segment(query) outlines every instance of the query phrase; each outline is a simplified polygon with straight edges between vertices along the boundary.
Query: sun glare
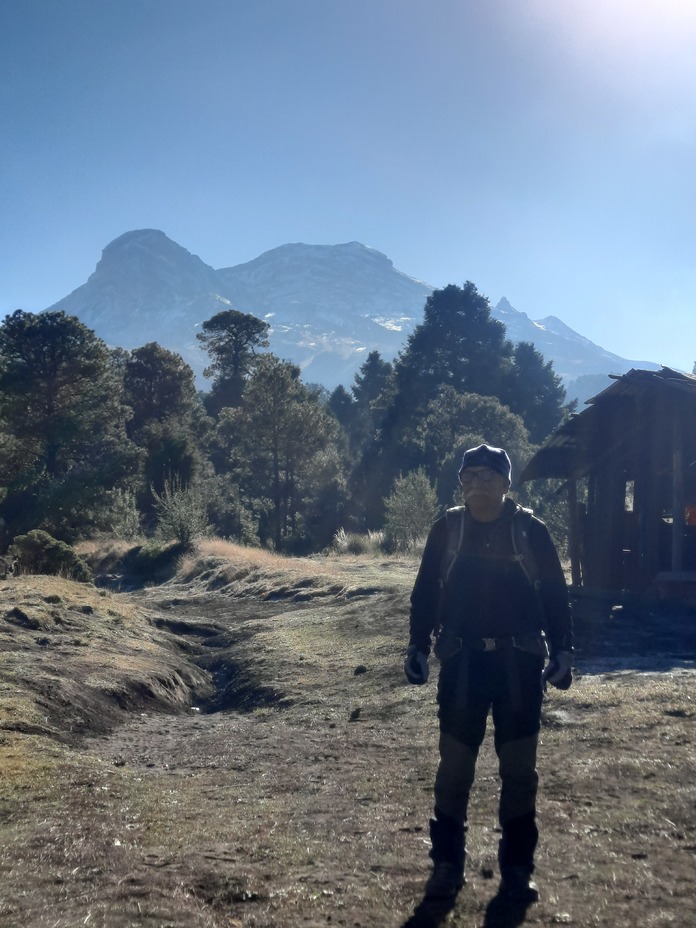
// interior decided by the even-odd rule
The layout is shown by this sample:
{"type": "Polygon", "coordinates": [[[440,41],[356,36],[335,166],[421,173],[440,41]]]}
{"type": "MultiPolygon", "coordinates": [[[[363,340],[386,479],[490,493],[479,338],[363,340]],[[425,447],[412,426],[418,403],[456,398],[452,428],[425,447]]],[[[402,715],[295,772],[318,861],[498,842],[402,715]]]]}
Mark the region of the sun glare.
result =
{"type": "Polygon", "coordinates": [[[693,49],[693,41],[696,34],[696,2],[692,0],[604,0],[565,0],[561,4],[555,0],[533,0],[531,7],[535,15],[553,23],[574,37],[577,42],[599,48],[621,50],[625,53],[639,55],[652,52],[693,49]]]}
{"type": "Polygon", "coordinates": [[[696,56],[693,51],[696,43],[696,0],[575,0],[532,0],[526,10],[531,20],[543,25],[551,42],[568,55],[586,75],[633,93],[638,91],[650,94],[664,88],[692,86],[696,83],[696,56]]]}

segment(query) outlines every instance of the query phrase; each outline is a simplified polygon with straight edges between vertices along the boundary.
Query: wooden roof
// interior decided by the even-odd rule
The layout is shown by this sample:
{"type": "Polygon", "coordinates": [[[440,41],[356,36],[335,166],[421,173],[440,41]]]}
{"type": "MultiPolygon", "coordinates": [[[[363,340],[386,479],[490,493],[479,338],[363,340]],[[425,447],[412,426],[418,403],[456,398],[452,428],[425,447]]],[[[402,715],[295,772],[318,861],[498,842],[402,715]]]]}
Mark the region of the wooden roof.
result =
{"type": "Polygon", "coordinates": [[[603,391],[587,401],[587,407],[555,430],[522,471],[517,483],[543,478],[579,479],[599,468],[608,460],[620,458],[631,444],[626,438],[651,428],[654,424],[637,413],[640,398],[649,395],[666,395],[676,402],[678,397],[696,410],[696,376],[664,367],[657,371],[633,369],[620,376],[612,375],[613,383],[603,391]],[[607,428],[607,418],[614,416],[615,424],[607,428]]]}

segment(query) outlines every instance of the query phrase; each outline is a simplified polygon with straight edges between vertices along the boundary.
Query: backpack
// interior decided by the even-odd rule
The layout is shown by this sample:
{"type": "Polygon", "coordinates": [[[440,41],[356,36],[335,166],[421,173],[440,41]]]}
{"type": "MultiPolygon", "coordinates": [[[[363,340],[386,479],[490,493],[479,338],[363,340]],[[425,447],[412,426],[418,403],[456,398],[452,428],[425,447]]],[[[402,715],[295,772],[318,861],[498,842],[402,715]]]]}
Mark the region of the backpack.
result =
{"type": "MultiPolygon", "coordinates": [[[[519,506],[511,521],[512,540],[515,560],[519,563],[531,586],[538,591],[540,586],[539,574],[536,561],[529,538],[529,529],[534,511],[519,506]]],[[[465,506],[452,507],[446,511],[447,531],[447,543],[440,569],[441,586],[446,586],[454,562],[463,544],[465,522],[464,518],[465,506]]]]}
{"type": "MultiPolygon", "coordinates": [[[[512,542],[514,553],[513,557],[520,565],[535,593],[537,608],[542,612],[539,571],[529,538],[529,530],[533,514],[532,510],[519,506],[511,519],[512,542]]],[[[443,593],[448,581],[453,566],[464,540],[465,518],[464,520],[465,506],[452,507],[446,511],[447,531],[447,543],[440,567],[440,600],[438,614],[444,604],[443,593]]],[[[441,626],[441,615],[438,615],[436,629],[441,626]]]]}

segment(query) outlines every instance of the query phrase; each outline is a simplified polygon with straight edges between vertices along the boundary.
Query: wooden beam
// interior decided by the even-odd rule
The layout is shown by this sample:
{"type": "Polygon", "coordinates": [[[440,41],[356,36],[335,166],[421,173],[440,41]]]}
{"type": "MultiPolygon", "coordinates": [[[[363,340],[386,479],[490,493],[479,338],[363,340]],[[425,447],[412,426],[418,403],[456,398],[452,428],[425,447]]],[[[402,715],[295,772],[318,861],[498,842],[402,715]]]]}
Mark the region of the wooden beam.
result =
{"type": "Polygon", "coordinates": [[[672,450],[673,463],[672,486],[672,551],[671,563],[672,571],[681,571],[683,567],[685,516],[684,467],[684,444],[683,423],[681,415],[680,404],[675,402],[673,409],[672,450]]]}
{"type": "Polygon", "coordinates": [[[569,553],[571,568],[571,582],[574,587],[580,587],[582,580],[580,562],[580,530],[578,514],[577,487],[577,482],[572,479],[567,483],[568,491],[568,508],[569,518],[568,522],[569,534],[569,553]]]}

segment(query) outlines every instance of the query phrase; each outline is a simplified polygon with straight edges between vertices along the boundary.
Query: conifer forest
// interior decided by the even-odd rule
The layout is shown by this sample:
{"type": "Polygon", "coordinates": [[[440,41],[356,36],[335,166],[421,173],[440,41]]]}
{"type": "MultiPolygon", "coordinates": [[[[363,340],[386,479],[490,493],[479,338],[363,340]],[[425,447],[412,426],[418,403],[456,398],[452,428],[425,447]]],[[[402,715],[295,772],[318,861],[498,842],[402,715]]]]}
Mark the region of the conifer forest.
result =
{"type": "MultiPolygon", "coordinates": [[[[193,371],[179,355],[152,342],[129,351],[109,346],[75,317],[63,312],[28,313],[18,309],[0,324],[0,550],[6,551],[16,536],[38,529],[68,544],[97,535],[170,538],[185,543],[207,533],[289,554],[311,554],[329,547],[338,534],[379,535],[382,545],[395,549],[423,536],[434,516],[455,501],[456,473],[463,450],[484,440],[506,448],[513,462],[513,480],[541,442],[571,412],[559,376],[530,343],[512,344],[473,283],[435,290],[425,304],[423,319],[392,361],[369,351],[353,383],[333,390],[302,382],[300,368],[268,351],[268,323],[230,308],[203,322],[197,337],[209,357],[206,392],[197,389],[193,371]]],[[[515,493],[558,533],[563,506],[552,485],[525,485],[515,493]]]]}

